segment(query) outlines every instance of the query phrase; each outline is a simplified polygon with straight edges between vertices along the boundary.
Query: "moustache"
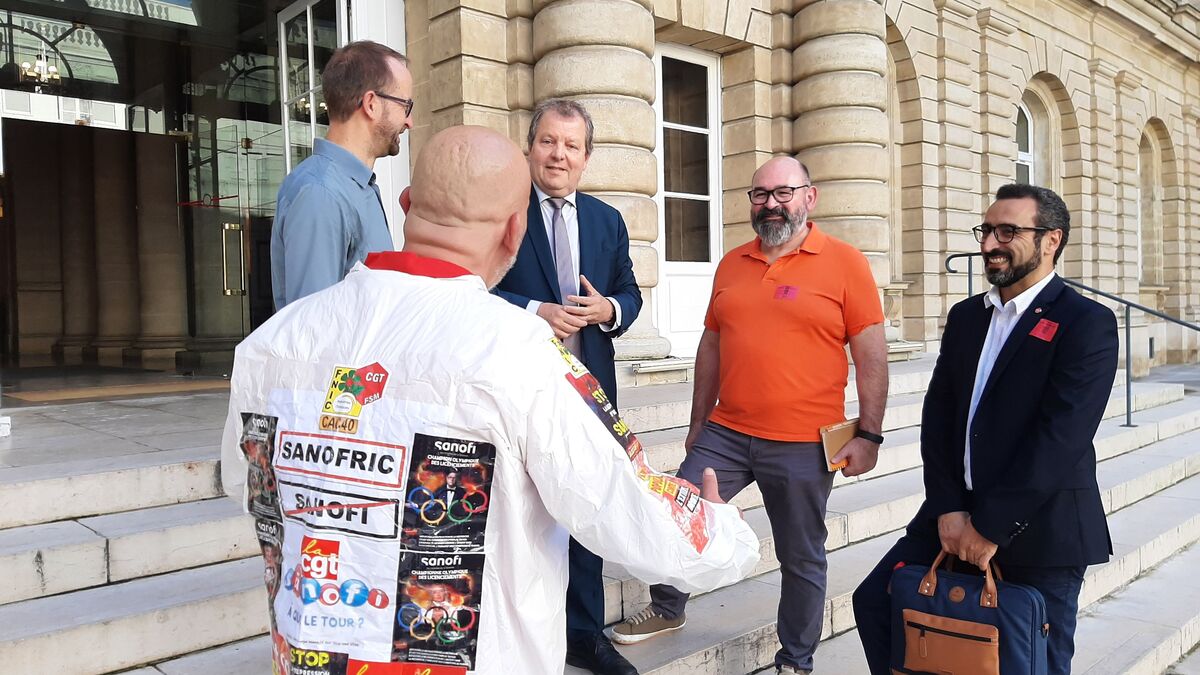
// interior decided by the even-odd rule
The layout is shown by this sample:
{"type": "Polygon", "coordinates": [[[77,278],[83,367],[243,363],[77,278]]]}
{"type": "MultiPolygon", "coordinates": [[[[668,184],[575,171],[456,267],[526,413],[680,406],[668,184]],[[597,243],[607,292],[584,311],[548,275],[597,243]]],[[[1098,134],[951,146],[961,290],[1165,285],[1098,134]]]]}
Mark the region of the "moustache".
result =
{"type": "Polygon", "coordinates": [[[785,220],[787,219],[787,212],[781,207],[776,207],[772,209],[764,209],[759,211],[755,217],[755,221],[761,223],[771,217],[778,217],[785,220]]]}

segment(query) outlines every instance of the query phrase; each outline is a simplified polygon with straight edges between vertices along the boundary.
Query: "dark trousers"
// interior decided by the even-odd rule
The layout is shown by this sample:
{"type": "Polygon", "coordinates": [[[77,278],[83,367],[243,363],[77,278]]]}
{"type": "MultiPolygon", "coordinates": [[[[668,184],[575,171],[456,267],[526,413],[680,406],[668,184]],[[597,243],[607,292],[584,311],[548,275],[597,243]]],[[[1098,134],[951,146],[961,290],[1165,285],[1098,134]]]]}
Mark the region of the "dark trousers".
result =
{"type": "MultiPolygon", "coordinates": [[[[771,526],[781,573],[781,601],[778,609],[777,632],[781,647],[775,658],[776,665],[789,665],[806,670],[813,669],[813,655],[820,637],[825,602],[826,578],[826,507],[834,476],[826,470],[822,449],[818,443],[780,442],[760,439],[708,422],[677,473],[679,477],[700,486],[704,468],[712,467],[717,475],[720,495],[726,502],[752,482],[758,482],[771,526]]],[[[688,595],[670,586],[657,585],[650,588],[652,603],[666,618],[675,618],[684,612],[688,595]]]]}
{"type": "Polygon", "coordinates": [[[592,637],[600,633],[604,626],[603,560],[580,544],[572,537],[569,546],[569,580],[566,598],[567,624],[567,640],[578,640],[592,637]]]}
{"type": "MultiPolygon", "coordinates": [[[[930,565],[941,548],[940,542],[932,542],[905,535],[893,547],[853,593],[853,607],[859,635],[872,675],[891,675],[891,598],[887,590],[892,572],[898,563],[930,565]]],[[[1086,567],[1033,567],[1002,565],[1001,570],[1005,580],[1032,586],[1041,592],[1045,600],[1050,631],[1048,641],[1048,661],[1050,675],[1070,675],[1078,608],[1078,599],[1086,567]]]]}

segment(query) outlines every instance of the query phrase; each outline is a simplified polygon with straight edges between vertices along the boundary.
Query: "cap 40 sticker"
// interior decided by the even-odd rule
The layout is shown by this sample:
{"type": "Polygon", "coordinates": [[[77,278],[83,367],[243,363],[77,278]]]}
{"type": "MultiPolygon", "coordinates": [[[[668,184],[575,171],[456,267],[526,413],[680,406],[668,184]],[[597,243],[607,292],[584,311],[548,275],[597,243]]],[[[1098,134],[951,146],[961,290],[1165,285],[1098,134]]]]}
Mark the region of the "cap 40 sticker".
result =
{"type": "Polygon", "coordinates": [[[381,397],[387,382],[388,372],[377,362],[367,366],[355,368],[340,366],[336,367],[330,382],[320,418],[320,430],[353,434],[358,432],[360,415],[364,406],[377,400],[381,397]]]}

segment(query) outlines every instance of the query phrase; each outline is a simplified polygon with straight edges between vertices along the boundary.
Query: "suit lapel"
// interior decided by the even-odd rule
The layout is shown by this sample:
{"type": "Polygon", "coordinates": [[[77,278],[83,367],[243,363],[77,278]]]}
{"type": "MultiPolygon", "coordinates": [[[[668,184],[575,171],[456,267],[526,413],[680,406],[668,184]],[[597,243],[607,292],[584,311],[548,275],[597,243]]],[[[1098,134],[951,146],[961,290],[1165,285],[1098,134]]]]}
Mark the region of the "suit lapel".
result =
{"type": "Polygon", "coordinates": [[[1055,301],[1065,285],[1061,278],[1056,276],[1046,286],[1022,315],[1003,346],[991,371],[987,382],[980,398],[980,406],[987,397],[994,384],[1020,348],[1029,338],[1029,333],[1038,322],[1045,317],[1046,309],[1055,301]]]}
{"type": "Polygon", "coordinates": [[[526,236],[531,243],[546,281],[558,303],[562,304],[553,257],[546,232],[545,223],[536,190],[530,190],[530,203],[527,214],[527,229],[526,236]]]}
{"type": "MultiPolygon", "coordinates": [[[[585,209],[582,196],[577,192],[576,197],[579,253],[579,266],[580,274],[586,276],[589,282],[595,286],[599,280],[594,269],[596,252],[600,250],[599,238],[601,233],[600,228],[592,226],[590,209],[585,209]]],[[[580,295],[585,293],[580,282],[580,295]]],[[[597,288],[598,293],[602,289],[597,288]]]]}
{"type": "Polygon", "coordinates": [[[972,391],[974,384],[974,377],[990,324],[993,309],[984,304],[983,296],[978,296],[973,303],[966,327],[966,338],[963,343],[966,347],[965,359],[963,365],[964,372],[970,372],[971,378],[961,378],[962,384],[960,393],[967,401],[971,400],[972,391]]]}

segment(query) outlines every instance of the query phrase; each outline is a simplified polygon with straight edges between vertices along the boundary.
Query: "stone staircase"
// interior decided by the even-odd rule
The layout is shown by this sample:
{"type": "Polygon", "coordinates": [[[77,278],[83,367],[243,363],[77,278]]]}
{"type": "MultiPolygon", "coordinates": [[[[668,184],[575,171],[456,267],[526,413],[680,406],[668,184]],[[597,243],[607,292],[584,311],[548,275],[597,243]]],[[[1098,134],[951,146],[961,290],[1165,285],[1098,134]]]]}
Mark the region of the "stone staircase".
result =
{"type": "MultiPolygon", "coordinates": [[[[221,496],[217,455],[224,397],[217,394],[13,410],[13,436],[0,442],[0,574],[10,582],[0,586],[0,659],[14,673],[262,674],[269,671],[266,604],[261,562],[249,522],[233,502],[221,496]],[[144,446],[129,430],[161,424],[163,441],[144,446]]],[[[1098,474],[1116,551],[1109,564],[1089,568],[1083,592],[1075,673],[1200,673],[1200,656],[1185,657],[1200,641],[1200,533],[1200,396],[1178,384],[1144,381],[1133,385],[1134,428],[1124,428],[1125,388],[1115,386],[1097,436],[1098,474]]],[[[891,393],[885,423],[887,438],[877,469],[859,480],[837,477],[827,516],[830,575],[822,644],[817,653],[817,673],[866,673],[849,600],[853,589],[895,540],[922,500],[918,426],[922,397],[934,363],[931,356],[891,364],[891,393]]],[[[762,561],[752,578],[691,600],[686,629],[621,650],[646,674],[741,675],[768,667],[773,661],[779,577],[771,533],[757,488],[751,486],[735,500],[759,536],[762,561]]],[[[623,414],[645,444],[653,466],[673,471],[682,459],[691,383],[665,380],[621,391],[623,414]]],[[[606,570],[606,618],[611,623],[641,609],[649,599],[646,585],[612,564],[606,570]]],[[[852,384],[846,394],[851,415],[857,406],[852,384]]]]}

